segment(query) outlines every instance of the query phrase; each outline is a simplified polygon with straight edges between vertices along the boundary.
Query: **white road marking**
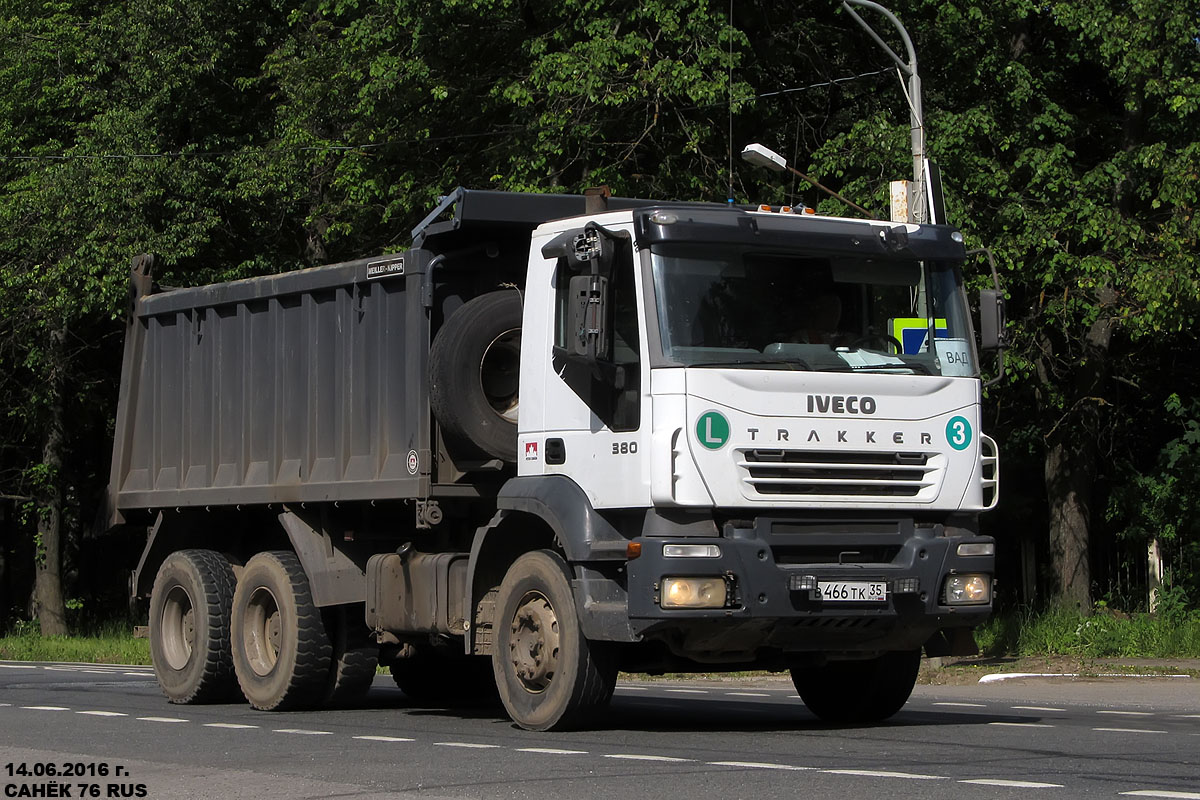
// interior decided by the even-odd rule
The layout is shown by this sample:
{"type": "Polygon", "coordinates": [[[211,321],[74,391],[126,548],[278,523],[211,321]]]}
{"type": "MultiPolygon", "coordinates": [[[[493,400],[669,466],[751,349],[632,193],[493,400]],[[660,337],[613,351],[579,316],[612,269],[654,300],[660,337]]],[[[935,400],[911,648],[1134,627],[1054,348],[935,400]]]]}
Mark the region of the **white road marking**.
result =
{"type": "Polygon", "coordinates": [[[86,711],[78,711],[77,714],[86,715],[105,717],[121,717],[128,716],[127,713],[102,710],[88,710],[86,711]]]}
{"type": "Polygon", "coordinates": [[[1038,728],[1051,728],[1055,727],[1054,725],[1042,723],[1008,722],[1002,722],[996,721],[987,723],[994,726],[1015,727],[1038,728]]]}
{"type": "Polygon", "coordinates": [[[499,745],[478,743],[458,742],[436,742],[434,745],[441,746],[476,749],[495,749],[500,747],[499,745]]]}
{"type": "Polygon", "coordinates": [[[138,717],[136,720],[160,723],[187,723],[189,720],[178,718],[174,718],[151,716],[146,717],[138,717]]]}
{"type": "Polygon", "coordinates": [[[649,687],[631,686],[619,686],[615,688],[618,691],[649,691],[649,687]]]}
{"type": "Polygon", "coordinates": [[[1109,728],[1100,727],[1091,729],[1094,731],[1128,733],[1149,734],[1155,734],[1168,733],[1168,731],[1163,730],[1143,729],[1121,728],[1109,728]]]}
{"type": "Polygon", "coordinates": [[[411,738],[376,735],[360,735],[351,737],[360,740],[386,742],[411,742],[416,740],[411,738]]]}
{"type": "Polygon", "coordinates": [[[931,705],[937,706],[956,707],[979,708],[984,708],[988,707],[984,704],[964,702],[935,702],[931,705]]]}
{"type": "Polygon", "coordinates": [[[0,664],[0,668],[15,669],[37,669],[36,665],[14,664],[0,664]]]}
{"type": "Polygon", "coordinates": [[[527,747],[529,748],[517,748],[517,751],[522,752],[545,754],[566,755],[587,754],[587,751],[551,748],[527,747]]]}
{"type": "Polygon", "coordinates": [[[759,692],[726,692],[725,694],[728,696],[755,697],[769,697],[769,693],[759,692]]]}
{"type": "Polygon", "coordinates": [[[1188,719],[1200,719],[1200,714],[1181,714],[1177,715],[1172,715],[1173,718],[1188,719]]]}
{"type": "Polygon", "coordinates": [[[306,729],[273,729],[273,732],[288,734],[303,735],[332,735],[332,732],[306,729]]]}
{"type": "Polygon", "coordinates": [[[1125,796],[1153,797],[1158,798],[1170,798],[1176,800],[1200,800],[1200,793],[1192,792],[1183,792],[1163,790],[1138,790],[1119,793],[1125,796]]]}
{"type": "Polygon", "coordinates": [[[944,780],[949,779],[945,776],[906,773],[904,772],[846,769],[831,769],[821,771],[830,774],[835,774],[870,777],[883,777],[920,780],[944,780]]]}
{"type": "Polygon", "coordinates": [[[114,674],[112,671],[108,670],[82,669],[81,672],[91,674],[103,674],[105,675],[114,674]]]}
{"type": "Polygon", "coordinates": [[[123,672],[122,674],[126,676],[133,676],[147,678],[152,678],[154,673],[136,672],[123,672]]]}
{"type": "Polygon", "coordinates": [[[801,699],[799,695],[797,694],[793,694],[791,695],[787,695],[788,699],[801,699]]]}
{"type": "Polygon", "coordinates": [[[605,754],[604,758],[641,761],[668,762],[692,762],[694,759],[679,758],[675,757],[638,754],[605,754]]]}
{"type": "Polygon", "coordinates": [[[813,767],[794,766],[782,764],[755,762],[723,761],[717,761],[715,762],[706,762],[710,765],[733,767],[739,768],[762,769],[784,770],[791,771],[803,771],[817,769],[813,767]]]}
{"type": "Polygon", "coordinates": [[[704,694],[709,693],[708,690],[677,688],[665,689],[666,692],[673,693],[700,694],[704,694]]]}
{"type": "MultiPolygon", "coordinates": [[[[1078,678],[1082,676],[1078,673],[995,673],[983,676],[979,679],[979,683],[989,683],[1013,679],[1032,678],[1078,678]]],[[[1193,676],[1182,674],[1145,674],[1123,673],[1101,673],[1093,677],[1116,678],[1190,678],[1193,676]]]]}
{"type": "Polygon", "coordinates": [[[1065,708],[1030,706],[1012,706],[1012,710],[1025,710],[1045,712],[1063,712],[1067,710],[1065,708]]]}
{"type": "Polygon", "coordinates": [[[66,667],[44,666],[43,669],[49,671],[69,671],[76,672],[81,670],[77,667],[66,667]]]}
{"type": "Polygon", "coordinates": [[[1111,710],[1102,710],[1095,712],[1099,714],[1115,715],[1130,716],[1153,716],[1152,712],[1129,711],[1111,710]]]}
{"type": "Polygon", "coordinates": [[[0,707],[11,707],[11,704],[7,703],[0,703],[0,707]]]}
{"type": "Polygon", "coordinates": [[[256,729],[260,726],[247,724],[229,723],[207,723],[203,726],[224,729],[233,729],[237,730],[242,729],[256,729]]]}
{"type": "Polygon", "coordinates": [[[972,779],[968,780],[960,780],[959,783],[1002,787],[1021,788],[1062,788],[1063,784],[996,779],[972,779]]]}
{"type": "Polygon", "coordinates": [[[22,709],[31,710],[54,711],[67,711],[71,709],[66,707],[52,706],[23,706],[22,709]]]}

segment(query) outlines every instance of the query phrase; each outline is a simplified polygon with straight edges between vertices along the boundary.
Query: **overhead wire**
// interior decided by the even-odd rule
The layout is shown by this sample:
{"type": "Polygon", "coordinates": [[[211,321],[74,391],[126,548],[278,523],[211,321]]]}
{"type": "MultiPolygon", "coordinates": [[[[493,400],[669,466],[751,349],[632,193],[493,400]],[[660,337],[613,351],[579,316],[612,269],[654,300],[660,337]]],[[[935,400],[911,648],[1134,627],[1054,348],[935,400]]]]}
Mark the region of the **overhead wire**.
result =
{"type": "MultiPolygon", "coordinates": [[[[0,154],[0,161],[64,161],[143,160],[166,159],[197,159],[307,152],[324,152],[328,153],[366,151],[385,147],[476,138],[487,138],[508,136],[516,132],[532,130],[532,126],[515,125],[501,130],[452,134],[413,140],[393,140],[356,144],[340,144],[248,147],[234,150],[196,151],[168,151],[148,153],[40,154],[0,154]]],[[[762,99],[818,89],[891,72],[889,68],[841,77],[806,85],[752,95],[750,99],[762,99]]],[[[680,107],[678,111],[698,110],[726,104],[729,109],[729,135],[732,143],[732,98],[723,102],[680,107]]],[[[732,94],[732,61],[730,61],[729,73],[730,89],[732,94]]],[[[732,145],[729,154],[732,160],[732,145]]],[[[732,162],[729,171],[732,177],[732,162]]]]}

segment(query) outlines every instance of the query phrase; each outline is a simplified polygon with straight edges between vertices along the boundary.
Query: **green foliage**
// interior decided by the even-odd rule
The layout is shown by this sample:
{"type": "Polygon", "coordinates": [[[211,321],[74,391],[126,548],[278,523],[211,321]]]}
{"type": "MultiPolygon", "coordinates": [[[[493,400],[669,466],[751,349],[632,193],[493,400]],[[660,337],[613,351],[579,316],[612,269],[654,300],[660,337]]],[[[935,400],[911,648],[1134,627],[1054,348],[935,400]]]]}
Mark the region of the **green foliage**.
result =
{"type": "Polygon", "coordinates": [[[1165,419],[1178,435],[1161,446],[1154,462],[1143,469],[1128,461],[1123,464],[1124,479],[1111,496],[1107,517],[1119,526],[1122,538],[1145,543],[1157,537],[1161,545],[1172,557],[1167,559],[1169,588],[1164,597],[1170,596],[1173,602],[1187,602],[1188,597],[1200,602],[1200,493],[1197,489],[1195,477],[1200,471],[1200,400],[1193,398],[1186,401],[1177,394],[1171,394],[1164,403],[1165,419]]]}

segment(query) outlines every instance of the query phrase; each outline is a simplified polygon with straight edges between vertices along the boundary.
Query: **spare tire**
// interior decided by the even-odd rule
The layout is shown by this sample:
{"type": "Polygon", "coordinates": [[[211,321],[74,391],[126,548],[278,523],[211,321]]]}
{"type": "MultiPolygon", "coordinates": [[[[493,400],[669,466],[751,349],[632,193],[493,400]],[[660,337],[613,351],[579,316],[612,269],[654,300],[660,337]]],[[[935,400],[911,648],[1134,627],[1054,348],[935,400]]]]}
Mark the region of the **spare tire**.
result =
{"type": "Polygon", "coordinates": [[[522,298],[516,290],[489,292],[468,301],[447,319],[432,343],[429,362],[430,402],[433,413],[443,430],[443,436],[450,446],[471,456],[481,456],[511,462],[516,461],[522,298]]]}

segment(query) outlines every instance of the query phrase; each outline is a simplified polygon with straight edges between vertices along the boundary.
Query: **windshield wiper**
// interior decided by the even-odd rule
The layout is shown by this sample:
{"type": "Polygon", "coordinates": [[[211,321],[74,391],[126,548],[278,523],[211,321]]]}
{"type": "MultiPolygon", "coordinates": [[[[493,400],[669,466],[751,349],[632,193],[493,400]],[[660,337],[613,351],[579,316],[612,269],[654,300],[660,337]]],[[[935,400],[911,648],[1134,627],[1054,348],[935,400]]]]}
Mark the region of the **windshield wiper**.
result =
{"type": "Polygon", "coordinates": [[[786,358],[740,359],[688,363],[684,366],[692,367],[754,366],[767,366],[784,367],[794,369],[798,368],[807,371],[812,371],[812,366],[803,360],[796,357],[786,358]]]}

